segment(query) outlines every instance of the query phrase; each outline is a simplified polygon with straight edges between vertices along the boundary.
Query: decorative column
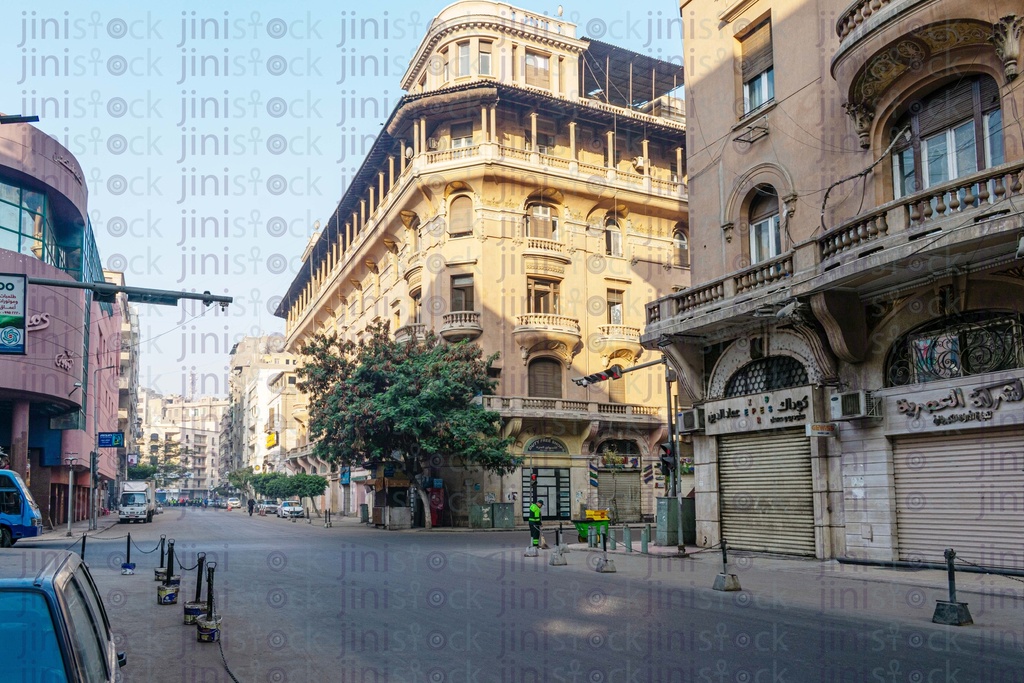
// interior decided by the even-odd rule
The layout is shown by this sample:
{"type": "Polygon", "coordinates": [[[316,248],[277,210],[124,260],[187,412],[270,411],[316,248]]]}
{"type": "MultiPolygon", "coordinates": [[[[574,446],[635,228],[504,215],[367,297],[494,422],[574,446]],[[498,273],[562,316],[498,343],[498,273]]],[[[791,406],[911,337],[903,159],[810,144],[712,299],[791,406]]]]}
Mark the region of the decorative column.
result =
{"type": "Polygon", "coordinates": [[[614,163],[615,153],[615,136],[614,131],[610,130],[607,133],[607,145],[608,149],[607,154],[607,169],[614,169],[615,165],[614,163]]]}
{"type": "Polygon", "coordinates": [[[649,153],[649,143],[647,139],[642,140],[642,154],[644,162],[643,165],[643,176],[650,176],[650,169],[651,163],[649,153]]]}
{"type": "Polygon", "coordinates": [[[537,131],[537,112],[530,112],[531,130],[531,141],[530,152],[535,154],[538,150],[537,131]]]}
{"type": "Polygon", "coordinates": [[[570,160],[577,161],[576,136],[576,127],[577,125],[575,121],[570,121],[568,125],[569,127],[570,151],[570,160]]]}

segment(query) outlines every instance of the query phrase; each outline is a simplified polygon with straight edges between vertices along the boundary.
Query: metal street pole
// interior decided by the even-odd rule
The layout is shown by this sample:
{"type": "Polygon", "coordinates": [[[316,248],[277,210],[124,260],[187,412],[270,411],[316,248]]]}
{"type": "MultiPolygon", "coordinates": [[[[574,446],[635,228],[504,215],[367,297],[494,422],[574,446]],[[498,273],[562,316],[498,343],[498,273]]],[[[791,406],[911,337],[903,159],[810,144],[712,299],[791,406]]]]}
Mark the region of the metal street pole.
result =
{"type": "Polygon", "coordinates": [[[90,478],[89,501],[89,529],[94,530],[98,528],[97,518],[96,514],[97,510],[96,499],[96,479],[98,474],[99,456],[98,416],[100,407],[99,403],[100,395],[97,384],[97,376],[100,371],[119,367],[119,363],[93,369],[93,382],[90,386],[90,392],[95,389],[93,429],[94,438],[95,458],[90,453],[90,478]]]}
{"type": "MultiPolygon", "coordinates": [[[[72,536],[71,525],[72,527],[73,505],[73,501],[74,465],[78,462],[78,457],[66,457],[65,460],[69,468],[68,477],[68,526],[66,534],[67,537],[72,536]]],[[[67,456],[76,456],[78,452],[68,452],[67,456]]]]}

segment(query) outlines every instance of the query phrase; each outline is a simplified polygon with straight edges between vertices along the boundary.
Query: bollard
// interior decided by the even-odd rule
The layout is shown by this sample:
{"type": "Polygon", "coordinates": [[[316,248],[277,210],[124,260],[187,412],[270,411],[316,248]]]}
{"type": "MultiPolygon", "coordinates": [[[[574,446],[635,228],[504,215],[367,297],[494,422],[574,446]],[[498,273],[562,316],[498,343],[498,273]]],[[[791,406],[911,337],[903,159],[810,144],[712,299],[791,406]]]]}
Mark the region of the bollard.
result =
{"type": "Polygon", "coordinates": [[[86,541],[87,535],[83,533],[81,544],[80,558],[84,560],[85,549],[86,545],[86,541]]]}
{"type": "Polygon", "coordinates": [[[174,556],[174,539],[168,541],[167,564],[167,569],[164,575],[164,580],[162,584],[158,586],[158,604],[163,605],[171,605],[177,603],[178,593],[180,586],[180,575],[173,574],[174,556]]]}
{"type": "Polygon", "coordinates": [[[131,562],[131,538],[130,531],[127,535],[126,550],[126,560],[121,566],[121,575],[134,575],[135,564],[131,562]]]}
{"type": "Polygon", "coordinates": [[[724,591],[736,591],[741,590],[737,575],[728,573],[728,569],[727,564],[728,560],[727,553],[727,544],[724,538],[722,540],[722,551],[723,569],[721,573],[716,576],[713,586],[713,590],[724,591]]]}
{"type": "Polygon", "coordinates": [[[625,526],[623,531],[624,533],[623,543],[625,547],[627,553],[633,553],[632,542],[632,531],[629,526],[625,526]]]}
{"type": "MultiPolygon", "coordinates": [[[[613,561],[608,558],[607,555],[608,536],[611,532],[610,527],[608,533],[604,534],[602,539],[603,555],[598,561],[595,567],[595,570],[600,573],[615,573],[616,569],[613,561]]],[[[614,535],[613,537],[613,544],[614,542],[614,535]]]]}
{"type": "Polygon", "coordinates": [[[155,575],[155,580],[160,581],[164,579],[165,570],[164,566],[165,558],[165,546],[166,536],[161,533],[160,540],[160,564],[158,568],[154,569],[155,575]]]}
{"type": "Polygon", "coordinates": [[[641,553],[646,554],[648,553],[648,547],[650,535],[650,525],[648,524],[642,529],[641,534],[641,553]]]}
{"type": "Polygon", "coordinates": [[[307,507],[305,510],[305,515],[307,524],[311,524],[312,522],[311,516],[307,507]]]}
{"type": "Polygon", "coordinates": [[[616,550],[616,540],[615,531],[613,528],[609,527],[607,534],[608,534],[610,542],[611,550],[616,550]]]}
{"type": "Polygon", "coordinates": [[[588,548],[592,548],[596,547],[596,531],[593,526],[588,525],[587,538],[588,548]]]}
{"type": "Polygon", "coordinates": [[[970,614],[967,603],[958,602],[956,598],[955,569],[954,565],[956,554],[955,549],[947,548],[944,553],[947,564],[949,601],[937,601],[932,622],[947,625],[973,625],[973,620],[970,614]]]}
{"type": "Polygon", "coordinates": [[[184,625],[195,625],[197,619],[202,613],[204,605],[201,599],[201,595],[203,580],[203,573],[206,555],[205,551],[197,554],[197,581],[194,601],[184,603],[184,625]]]}
{"type": "Polygon", "coordinates": [[[214,607],[214,574],[217,562],[209,562],[207,566],[207,614],[197,617],[197,642],[219,642],[220,634],[221,616],[215,614],[214,607]]]}

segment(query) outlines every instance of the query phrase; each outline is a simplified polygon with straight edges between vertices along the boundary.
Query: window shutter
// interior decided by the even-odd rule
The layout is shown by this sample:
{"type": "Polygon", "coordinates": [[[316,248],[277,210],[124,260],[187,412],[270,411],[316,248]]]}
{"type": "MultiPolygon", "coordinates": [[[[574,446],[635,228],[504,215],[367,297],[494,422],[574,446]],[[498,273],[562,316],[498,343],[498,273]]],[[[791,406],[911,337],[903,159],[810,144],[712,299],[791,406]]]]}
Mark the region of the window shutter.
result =
{"type": "Polygon", "coordinates": [[[626,381],[625,377],[617,380],[608,380],[608,394],[609,402],[612,403],[622,404],[626,403],[625,397],[626,381]]]}
{"type": "Polygon", "coordinates": [[[919,121],[920,137],[924,138],[938,131],[944,130],[963,120],[971,118],[973,114],[973,81],[966,81],[925,99],[921,103],[921,109],[918,120],[919,121]]]}
{"type": "Polygon", "coordinates": [[[562,398],[562,378],[561,363],[548,359],[539,359],[530,364],[529,371],[529,393],[530,397],[547,398],[562,398]]]}
{"type": "Polygon", "coordinates": [[[987,113],[993,110],[1000,108],[1001,100],[997,83],[990,76],[984,76],[979,80],[981,108],[982,113],[987,113]]]}
{"type": "Polygon", "coordinates": [[[472,232],[473,216],[473,204],[471,199],[466,196],[460,196],[453,200],[450,207],[449,226],[449,234],[455,235],[468,233],[472,232]]]}
{"type": "Polygon", "coordinates": [[[750,211],[750,223],[757,223],[771,216],[779,213],[778,197],[773,188],[769,186],[763,186],[756,189],[757,194],[756,198],[751,202],[750,211]]]}
{"type": "Polygon", "coordinates": [[[743,82],[747,82],[773,65],[771,25],[770,20],[765,22],[751,32],[742,42],[742,64],[741,69],[743,82]]]}
{"type": "Polygon", "coordinates": [[[472,138],[473,132],[472,122],[466,122],[462,123],[451,124],[451,136],[453,139],[472,138]]]}

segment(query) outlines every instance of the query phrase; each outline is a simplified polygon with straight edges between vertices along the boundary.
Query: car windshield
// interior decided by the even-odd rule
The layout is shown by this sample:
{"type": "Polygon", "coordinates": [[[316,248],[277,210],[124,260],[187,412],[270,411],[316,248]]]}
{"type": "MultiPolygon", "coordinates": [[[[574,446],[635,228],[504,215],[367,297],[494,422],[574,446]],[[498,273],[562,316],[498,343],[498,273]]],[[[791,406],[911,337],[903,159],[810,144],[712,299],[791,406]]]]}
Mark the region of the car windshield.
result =
{"type": "Polygon", "coordinates": [[[0,595],[0,628],[3,632],[4,658],[3,670],[5,680],[22,681],[37,680],[57,683],[67,681],[64,664],[60,651],[50,612],[44,596],[39,593],[27,591],[2,591],[0,595]]]}
{"type": "Polygon", "coordinates": [[[121,506],[145,505],[146,501],[146,497],[144,493],[123,493],[121,497],[121,506]]]}

